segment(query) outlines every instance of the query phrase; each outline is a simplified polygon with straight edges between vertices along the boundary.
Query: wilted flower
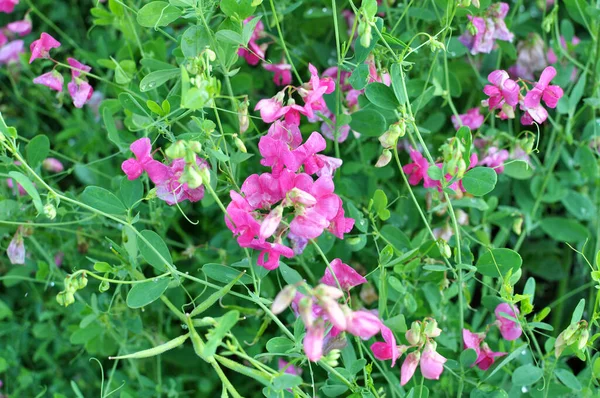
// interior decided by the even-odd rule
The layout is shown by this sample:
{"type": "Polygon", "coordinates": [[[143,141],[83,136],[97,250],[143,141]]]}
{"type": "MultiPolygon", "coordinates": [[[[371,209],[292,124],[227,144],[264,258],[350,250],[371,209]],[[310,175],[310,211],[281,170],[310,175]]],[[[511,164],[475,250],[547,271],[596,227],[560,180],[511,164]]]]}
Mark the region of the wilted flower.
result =
{"type": "Polygon", "coordinates": [[[11,264],[25,264],[25,248],[22,230],[20,226],[16,232],[9,244],[7,251],[7,255],[11,264]]]}

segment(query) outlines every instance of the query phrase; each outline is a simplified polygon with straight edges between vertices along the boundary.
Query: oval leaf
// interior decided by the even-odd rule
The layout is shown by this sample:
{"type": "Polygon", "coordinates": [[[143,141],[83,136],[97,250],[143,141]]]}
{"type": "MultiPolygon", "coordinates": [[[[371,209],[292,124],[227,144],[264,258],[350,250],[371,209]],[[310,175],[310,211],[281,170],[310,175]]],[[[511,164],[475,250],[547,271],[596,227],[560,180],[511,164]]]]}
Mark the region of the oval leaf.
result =
{"type": "Polygon", "coordinates": [[[484,275],[494,277],[501,277],[506,275],[508,271],[512,269],[513,274],[522,266],[522,258],[518,253],[510,249],[504,248],[490,250],[482,255],[481,255],[476,265],[479,272],[484,275]]]}
{"type": "Polygon", "coordinates": [[[350,126],[353,130],[370,137],[378,136],[384,133],[387,128],[385,118],[380,113],[372,109],[364,109],[352,114],[352,118],[350,124],[350,126]]]}
{"type": "Polygon", "coordinates": [[[125,206],[118,197],[111,192],[103,188],[95,186],[88,186],[81,195],[82,202],[89,206],[106,213],[111,214],[124,214],[127,210],[125,206]]]}
{"type": "Polygon", "coordinates": [[[172,264],[172,258],[167,246],[161,237],[156,232],[149,230],[142,230],[141,234],[149,244],[149,245],[141,239],[139,241],[139,249],[144,259],[152,266],[161,271],[165,271],[168,265],[172,264]],[[169,263],[165,264],[165,259],[169,263]]]}
{"type": "Polygon", "coordinates": [[[169,278],[163,278],[137,284],[135,284],[129,292],[126,299],[127,305],[131,308],[141,308],[157,300],[166,290],[170,282],[169,278]]]}
{"type": "Polygon", "coordinates": [[[145,6],[140,9],[137,15],[137,23],[144,27],[152,27],[154,28],[167,26],[181,16],[182,12],[177,8],[164,1],[156,1],[145,5],[145,6]]]}
{"type": "Polygon", "coordinates": [[[462,179],[463,185],[467,192],[475,196],[482,196],[492,191],[497,183],[497,173],[493,169],[486,167],[475,167],[467,172],[462,179]]]}
{"type": "Polygon", "coordinates": [[[27,160],[30,166],[34,168],[41,164],[44,159],[48,156],[50,149],[50,143],[48,137],[45,135],[37,135],[27,144],[26,149],[26,154],[27,160]]]}

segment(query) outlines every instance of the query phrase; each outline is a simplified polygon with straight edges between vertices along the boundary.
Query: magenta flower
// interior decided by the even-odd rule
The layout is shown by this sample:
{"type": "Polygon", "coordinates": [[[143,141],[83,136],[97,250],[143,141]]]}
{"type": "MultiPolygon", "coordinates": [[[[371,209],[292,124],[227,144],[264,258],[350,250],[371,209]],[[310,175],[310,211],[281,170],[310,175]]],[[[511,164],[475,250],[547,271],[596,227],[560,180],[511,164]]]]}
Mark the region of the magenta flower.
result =
{"type": "Polygon", "coordinates": [[[19,0],[0,0],[0,12],[6,13],[9,14],[13,12],[14,11],[14,7],[19,4],[19,0]]]}
{"type": "Polygon", "coordinates": [[[403,170],[408,176],[408,180],[411,185],[418,185],[422,179],[423,180],[425,189],[426,188],[436,187],[440,184],[438,182],[433,180],[428,176],[427,171],[429,167],[428,161],[423,157],[421,153],[410,147],[410,156],[414,163],[410,163],[403,166],[403,170]]]}
{"type": "Polygon", "coordinates": [[[33,79],[33,83],[43,85],[49,88],[58,92],[62,92],[64,84],[64,78],[58,71],[54,70],[53,71],[45,73],[33,79]]]}
{"type": "Polygon", "coordinates": [[[290,224],[290,231],[297,236],[309,239],[314,239],[321,235],[325,228],[329,226],[330,221],[334,219],[338,212],[340,204],[339,197],[334,194],[334,185],[331,176],[323,176],[313,183],[305,184],[301,179],[301,184],[296,186],[301,191],[307,193],[316,199],[316,203],[312,205],[297,206],[296,215],[290,224]]]}
{"type": "Polygon", "coordinates": [[[134,158],[128,159],[122,163],[121,168],[129,180],[135,180],[141,176],[149,162],[153,160],[151,153],[151,149],[152,145],[150,139],[146,137],[137,140],[130,145],[130,150],[134,153],[134,158]]]}
{"type": "Polygon", "coordinates": [[[281,141],[285,143],[292,149],[297,148],[302,142],[302,135],[299,128],[297,124],[289,123],[285,121],[276,120],[269,128],[267,135],[273,139],[281,141]]]}
{"type": "Polygon", "coordinates": [[[510,79],[508,73],[503,70],[495,70],[488,75],[488,81],[493,84],[484,86],[484,93],[490,97],[486,102],[486,105],[491,109],[489,110],[502,109],[504,104],[506,104],[513,108],[518,104],[520,89],[518,85],[514,80],[510,79]]]}
{"type": "Polygon", "coordinates": [[[7,24],[6,29],[7,27],[8,31],[12,32],[19,35],[19,36],[23,36],[27,35],[31,33],[32,27],[32,23],[30,19],[24,19],[24,20],[12,22],[12,23],[7,24]]]}
{"type": "Polygon", "coordinates": [[[530,125],[534,121],[541,125],[547,118],[548,114],[541,104],[541,100],[550,108],[555,108],[559,100],[564,95],[562,88],[556,85],[549,85],[550,81],[556,76],[556,69],[551,66],[544,69],[539,79],[534,88],[527,93],[521,105],[521,109],[526,112],[522,117],[521,122],[525,125],[530,125]]]}
{"type": "Polygon", "coordinates": [[[421,372],[424,378],[432,380],[438,380],[440,376],[443,371],[443,364],[448,360],[435,351],[435,347],[429,342],[427,342],[423,351],[422,352],[420,360],[420,366],[421,372]]]}
{"type": "Polygon", "coordinates": [[[420,357],[420,353],[417,351],[413,351],[407,355],[401,367],[401,385],[403,386],[407,384],[413,376],[419,364],[420,357]]]}
{"type": "Polygon", "coordinates": [[[280,243],[261,242],[255,238],[249,246],[252,249],[260,251],[257,263],[258,265],[263,267],[268,270],[273,270],[279,267],[279,260],[281,256],[288,258],[292,258],[294,254],[292,249],[280,243]]]}
{"type": "Polygon", "coordinates": [[[500,357],[506,355],[506,352],[493,352],[486,343],[482,343],[481,350],[475,363],[481,370],[487,370],[494,362],[496,357],[500,357]]]}
{"type": "MultiPolygon", "coordinates": [[[[147,172],[149,177],[156,186],[156,196],[170,205],[188,200],[192,202],[200,201],[204,196],[204,186],[202,185],[192,189],[187,182],[180,181],[183,174],[186,169],[186,161],[182,158],[176,159],[168,166],[155,160],[150,159],[144,166],[145,171],[147,172]]],[[[196,156],[196,166],[201,169],[208,168],[208,164],[202,159],[196,156]]]]}
{"type": "Polygon", "coordinates": [[[280,92],[274,96],[275,97],[260,100],[255,107],[255,111],[260,111],[261,119],[266,123],[272,123],[278,119],[282,116],[283,100],[284,95],[283,92],[280,92]]]}
{"type": "MultiPolygon", "coordinates": [[[[337,141],[340,143],[344,142],[347,138],[349,134],[350,130],[350,125],[344,125],[342,126],[338,126],[338,134],[337,141]]],[[[335,140],[335,136],[334,131],[330,125],[326,122],[323,122],[321,126],[321,131],[325,137],[331,140],[335,140]]],[[[336,120],[335,116],[333,116],[329,119],[331,119],[332,123],[335,124],[336,120]]]]}
{"type": "Polygon", "coordinates": [[[313,362],[317,362],[322,358],[323,354],[323,345],[325,328],[322,322],[316,322],[313,326],[307,328],[307,333],[304,339],[303,344],[304,351],[308,359],[313,362]]]}
{"type": "Polygon", "coordinates": [[[62,171],[64,170],[64,166],[63,165],[58,159],[50,157],[51,158],[47,158],[42,162],[42,166],[45,170],[57,173],[62,171]]]}
{"type": "Polygon", "coordinates": [[[369,311],[360,310],[358,311],[352,312],[346,317],[347,324],[346,331],[364,340],[368,340],[379,332],[382,324],[378,317],[369,311]]]}
{"type": "Polygon", "coordinates": [[[242,185],[241,190],[252,209],[268,209],[273,205],[283,199],[288,191],[293,187],[294,181],[294,173],[286,169],[284,169],[279,176],[276,177],[269,173],[264,173],[260,175],[254,174],[247,178],[242,185]]]}
{"type": "Polygon", "coordinates": [[[367,282],[366,278],[361,275],[348,265],[343,263],[341,259],[337,258],[330,262],[330,266],[326,268],[325,273],[320,282],[330,286],[337,287],[336,277],[343,291],[347,291],[354,287],[367,282]],[[335,279],[333,275],[335,275],[335,279]]]}
{"type": "Polygon", "coordinates": [[[41,33],[41,38],[31,43],[30,50],[32,54],[29,63],[31,64],[35,59],[42,58],[49,58],[49,52],[51,49],[60,47],[61,43],[45,32],[41,33]]]}
{"type": "Polygon", "coordinates": [[[345,217],[345,212],[342,205],[343,205],[342,201],[338,196],[339,205],[338,212],[332,220],[330,220],[330,224],[327,230],[334,235],[340,239],[343,239],[345,233],[349,233],[353,229],[355,221],[354,219],[345,217]]]}
{"type": "Polygon", "coordinates": [[[504,149],[501,150],[493,146],[488,148],[487,152],[484,158],[479,161],[479,165],[483,165],[494,169],[497,174],[501,174],[504,169],[504,163],[510,156],[508,151],[504,149]]]}
{"type": "Polygon", "coordinates": [[[7,255],[11,264],[15,265],[18,264],[25,264],[25,249],[22,231],[20,226],[16,232],[9,244],[7,251],[7,255]]]}
{"type": "Polygon", "coordinates": [[[475,35],[468,31],[466,31],[459,37],[459,41],[467,47],[473,55],[480,53],[490,53],[495,45],[493,24],[489,21],[480,17],[474,17],[468,14],[468,18],[475,33],[475,35]]]}
{"type": "Polygon", "coordinates": [[[92,68],[91,67],[84,64],[73,58],[68,57],[67,60],[68,63],[71,67],[72,78],[77,78],[81,76],[82,72],[90,72],[92,68]]]}
{"type": "Polygon", "coordinates": [[[294,172],[298,170],[300,164],[295,156],[290,149],[287,143],[283,141],[274,139],[268,135],[261,137],[258,146],[259,150],[263,158],[261,159],[260,163],[264,166],[271,167],[273,176],[277,178],[280,174],[284,167],[284,166],[294,172]]]}
{"type": "MultiPolygon", "coordinates": [[[[324,167],[324,163],[321,159],[317,157],[317,153],[323,151],[326,147],[326,140],[317,132],[313,132],[308,139],[304,143],[294,150],[293,154],[296,160],[298,167],[303,164],[305,173],[311,175],[316,173],[324,167]]],[[[292,169],[292,171],[296,171],[297,170],[292,169]]]]}
{"type": "Polygon", "coordinates": [[[5,45],[0,48],[0,64],[7,64],[19,61],[19,54],[23,53],[24,43],[22,40],[14,40],[5,45]]]}
{"type": "MultiPolygon", "coordinates": [[[[17,183],[16,182],[17,190],[16,194],[20,195],[18,196],[23,196],[27,195],[27,193],[21,184],[17,183]]],[[[12,178],[8,178],[6,181],[7,185],[10,189],[13,189],[15,185],[15,184],[12,178]]]]}
{"type": "Polygon", "coordinates": [[[512,306],[507,303],[502,303],[497,306],[495,310],[496,322],[499,328],[503,338],[509,341],[515,340],[519,338],[522,333],[522,329],[519,323],[505,317],[503,314],[510,316],[514,318],[518,318],[519,312],[518,308],[516,306],[512,306]]]}
{"type": "Polygon", "coordinates": [[[486,336],[484,334],[474,333],[464,328],[462,332],[463,338],[464,349],[474,349],[479,357],[480,351],[480,346],[486,336]]]}
{"type": "MultiPolygon", "coordinates": [[[[265,36],[264,29],[264,25],[262,21],[259,21],[256,25],[249,41],[247,48],[242,47],[238,49],[238,55],[244,58],[249,65],[256,65],[265,58],[265,53],[268,47],[268,44],[258,44],[257,41],[265,36]]],[[[249,17],[244,20],[244,25],[251,21],[253,17],[249,17]]]]}
{"type": "Polygon", "coordinates": [[[371,349],[375,357],[380,360],[392,360],[392,367],[394,367],[397,359],[400,355],[400,352],[396,343],[395,337],[392,331],[384,325],[382,323],[381,328],[381,333],[383,338],[385,342],[376,342],[371,345],[371,349]]]}
{"type": "Polygon", "coordinates": [[[289,85],[292,81],[291,65],[283,62],[278,64],[272,64],[264,63],[262,64],[263,68],[269,71],[274,73],[273,79],[274,83],[278,86],[284,86],[289,85]]]}
{"type": "Polygon", "coordinates": [[[243,247],[249,247],[254,237],[258,235],[260,231],[260,224],[253,215],[254,208],[250,205],[246,199],[236,192],[232,190],[230,194],[232,200],[227,207],[227,214],[225,217],[226,226],[233,232],[233,234],[238,236],[237,240],[239,245],[243,247]]]}
{"type": "Polygon", "coordinates": [[[303,87],[298,90],[305,103],[304,108],[308,117],[311,118],[314,116],[314,111],[322,111],[328,108],[327,107],[323,98],[323,95],[332,93],[335,89],[335,81],[329,77],[320,78],[317,69],[311,64],[309,64],[309,69],[311,76],[309,83],[306,83],[303,87]]]}
{"type": "Polygon", "coordinates": [[[468,127],[472,130],[476,130],[483,124],[484,120],[484,116],[480,112],[480,107],[470,109],[464,114],[460,114],[458,119],[454,114],[451,118],[451,120],[456,130],[458,130],[461,126],[461,124],[468,127]]]}

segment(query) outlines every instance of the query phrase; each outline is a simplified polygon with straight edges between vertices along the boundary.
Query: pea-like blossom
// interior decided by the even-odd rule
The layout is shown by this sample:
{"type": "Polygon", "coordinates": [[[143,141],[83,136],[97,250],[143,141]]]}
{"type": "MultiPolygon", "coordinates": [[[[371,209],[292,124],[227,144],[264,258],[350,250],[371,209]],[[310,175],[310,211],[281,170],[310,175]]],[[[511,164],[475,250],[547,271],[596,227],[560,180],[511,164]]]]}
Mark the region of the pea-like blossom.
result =
{"type": "Polygon", "coordinates": [[[30,19],[23,19],[25,20],[15,21],[10,23],[6,25],[6,29],[11,32],[19,35],[20,36],[25,36],[31,33],[32,27],[32,23],[30,19]]]}
{"type": "Polygon", "coordinates": [[[420,359],[421,355],[419,351],[413,351],[407,355],[401,366],[401,385],[403,386],[407,384],[413,376],[419,364],[420,359]]]}
{"type": "Polygon", "coordinates": [[[91,99],[94,91],[92,86],[88,82],[85,77],[85,72],[91,71],[91,67],[85,65],[73,58],[68,58],[68,62],[71,67],[72,80],[67,85],[69,93],[72,98],[75,107],[80,108],[89,100],[91,99]]]}
{"type": "Polygon", "coordinates": [[[278,359],[278,368],[279,370],[283,370],[285,374],[295,375],[300,376],[303,372],[301,368],[293,365],[286,361],[282,359],[278,359]]]}
{"type": "Polygon", "coordinates": [[[509,68],[508,72],[513,76],[530,80],[534,78],[534,74],[548,66],[549,58],[546,54],[544,40],[536,33],[530,33],[526,39],[521,41],[517,45],[517,59],[516,64],[509,68]]]}
{"type": "Polygon", "coordinates": [[[140,177],[146,168],[149,162],[153,160],[151,153],[152,147],[150,139],[146,137],[134,141],[130,146],[130,151],[134,154],[134,158],[128,159],[122,163],[121,168],[129,180],[134,180],[140,177]]]}
{"type": "Polygon", "coordinates": [[[63,92],[64,80],[62,74],[55,70],[45,73],[33,79],[33,83],[43,85],[49,88],[58,92],[63,92]]]}
{"type": "MultiPolygon", "coordinates": [[[[150,179],[156,186],[156,196],[170,205],[184,201],[197,202],[204,198],[204,186],[200,185],[196,187],[192,187],[189,182],[183,180],[184,173],[188,168],[184,158],[175,159],[169,166],[155,160],[149,160],[144,167],[150,179]]],[[[209,166],[206,161],[196,156],[196,166],[200,169],[205,169],[209,166]]]]}
{"type": "Polygon", "coordinates": [[[397,346],[395,337],[393,333],[389,328],[382,324],[381,327],[381,333],[383,338],[385,342],[376,342],[371,345],[371,349],[375,357],[380,360],[392,360],[392,367],[394,367],[396,362],[400,355],[400,351],[397,346]]]}
{"type": "Polygon", "coordinates": [[[420,366],[421,372],[424,378],[432,380],[438,380],[440,376],[443,371],[443,364],[448,360],[435,351],[435,347],[432,343],[428,342],[422,352],[420,360],[420,366]]]}
{"type": "Polygon", "coordinates": [[[61,43],[45,32],[43,32],[40,38],[31,43],[30,47],[31,55],[29,63],[31,64],[35,59],[42,58],[49,58],[49,52],[51,49],[60,47],[61,43]]]}
{"type": "Polygon", "coordinates": [[[461,124],[468,127],[472,130],[476,130],[483,124],[484,120],[484,116],[480,112],[480,107],[470,109],[464,114],[459,114],[457,118],[454,114],[451,118],[452,123],[457,131],[461,126],[461,124]]]}
{"type": "Polygon", "coordinates": [[[6,13],[9,14],[13,12],[15,7],[15,6],[19,4],[19,0],[0,0],[0,12],[6,13]]]}
{"type": "Polygon", "coordinates": [[[501,174],[504,169],[504,162],[509,159],[510,155],[508,151],[504,149],[500,149],[496,147],[492,146],[487,149],[487,152],[484,157],[480,160],[478,164],[492,168],[495,170],[497,174],[501,174]]]}
{"type": "Polygon", "coordinates": [[[496,40],[512,42],[514,35],[507,28],[504,20],[509,10],[509,4],[501,2],[492,5],[486,13],[485,17],[481,17],[469,15],[470,27],[459,37],[459,41],[465,45],[470,50],[471,54],[475,55],[479,53],[489,53],[494,49],[496,40]]]}
{"type": "Polygon", "coordinates": [[[485,333],[473,333],[467,329],[463,329],[463,341],[465,349],[471,349],[475,350],[477,357],[475,362],[470,367],[477,366],[482,370],[487,370],[494,362],[496,358],[507,354],[504,352],[493,352],[484,341],[485,337],[485,333]]]}
{"type": "Polygon", "coordinates": [[[520,121],[525,125],[533,124],[533,122],[542,123],[547,119],[548,114],[545,108],[541,104],[542,100],[548,108],[555,108],[559,100],[564,95],[562,88],[556,85],[550,85],[551,80],[555,77],[557,72],[554,67],[551,66],[544,69],[538,81],[533,88],[526,94],[520,108],[525,111],[520,121]]]}
{"type": "Polygon", "coordinates": [[[417,185],[423,180],[425,188],[436,187],[438,184],[438,182],[433,180],[428,176],[427,171],[429,167],[429,163],[423,156],[420,152],[410,147],[410,157],[413,162],[403,166],[403,170],[408,176],[408,180],[411,185],[417,185]]]}
{"type": "Polygon", "coordinates": [[[0,64],[8,64],[20,61],[19,60],[19,55],[23,53],[24,45],[23,40],[14,40],[4,45],[0,49],[0,64]]]}
{"type": "Polygon", "coordinates": [[[347,264],[343,263],[341,259],[337,258],[332,260],[326,270],[321,282],[330,286],[338,287],[337,283],[339,282],[341,289],[347,291],[354,287],[367,282],[366,278],[361,275],[355,270],[347,264]]]}
{"type": "Polygon", "coordinates": [[[269,71],[274,73],[273,82],[278,86],[284,86],[289,85],[292,81],[291,65],[283,62],[282,63],[276,64],[263,63],[262,65],[265,70],[269,71]]]}
{"type": "Polygon", "coordinates": [[[509,76],[507,72],[503,70],[498,70],[491,72],[488,76],[488,81],[493,85],[485,85],[483,92],[490,97],[486,100],[482,101],[482,105],[487,107],[491,110],[500,109],[499,116],[502,119],[510,119],[514,118],[514,110],[519,101],[520,89],[519,85],[513,80],[509,76]]]}
{"type": "Polygon", "coordinates": [[[43,168],[48,171],[56,173],[61,172],[65,169],[62,163],[58,159],[50,157],[43,160],[42,165],[43,168]]]}
{"type": "Polygon", "coordinates": [[[497,306],[495,310],[496,322],[500,330],[501,334],[503,338],[510,341],[518,339],[522,333],[522,329],[519,323],[505,317],[504,314],[517,319],[519,314],[519,310],[516,306],[512,306],[507,303],[502,303],[497,306]]]}
{"type": "MultiPolygon", "coordinates": [[[[238,55],[244,58],[249,65],[256,65],[265,58],[265,53],[269,45],[266,43],[259,44],[258,41],[265,36],[264,25],[262,21],[258,21],[253,31],[247,46],[247,48],[242,47],[238,49],[238,55]]],[[[252,17],[249,17],[244,20],[244,26],[252,20],[252,17]]]]}
{"type": "Polygon", "coordinates": [[[7,249],[7,255],[11,264],[25,264],[25,254],[26,254],[22,231],[20,227],[11,240],[7,249]]]}

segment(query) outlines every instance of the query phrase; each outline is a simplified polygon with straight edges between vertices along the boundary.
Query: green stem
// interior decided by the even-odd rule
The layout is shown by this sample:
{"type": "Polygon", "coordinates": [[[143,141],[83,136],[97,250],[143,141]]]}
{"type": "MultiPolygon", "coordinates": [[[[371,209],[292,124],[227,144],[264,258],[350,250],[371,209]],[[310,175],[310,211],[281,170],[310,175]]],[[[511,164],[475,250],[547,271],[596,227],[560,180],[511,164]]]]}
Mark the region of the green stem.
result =
{"type": "Polygon", "coordinates": [[[286,44],[284,38],[278,18],[277,12],[274,4],[273,0],[269,0],[274,19],[278,33],[279,38],[282,47],[287,58],[298,81],[302,85],[302,79],[298,73],[291,56],[289,52],[286,44]]]}

